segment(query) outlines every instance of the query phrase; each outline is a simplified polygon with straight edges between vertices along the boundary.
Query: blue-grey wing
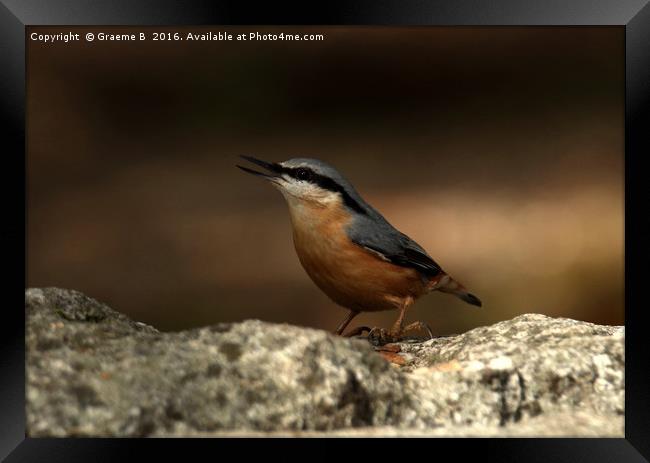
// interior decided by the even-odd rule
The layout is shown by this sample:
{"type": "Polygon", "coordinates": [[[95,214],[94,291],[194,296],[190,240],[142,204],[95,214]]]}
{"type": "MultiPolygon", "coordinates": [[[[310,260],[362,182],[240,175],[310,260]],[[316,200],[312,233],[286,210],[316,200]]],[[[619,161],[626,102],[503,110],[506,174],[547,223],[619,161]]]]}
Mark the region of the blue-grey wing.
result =
{"type": "Polygon", "coordinates": [[[354,243],[365,248],[370,251],[379,255],[383,259],[400,266],[413,268],[430,277],[437,275],[442,271],[441,267],[429,256],[425,250],[409,237],[397,230],[381,217],[373,219],[363,218],[355,220],[348,228],[348,235],[354,243]]]}

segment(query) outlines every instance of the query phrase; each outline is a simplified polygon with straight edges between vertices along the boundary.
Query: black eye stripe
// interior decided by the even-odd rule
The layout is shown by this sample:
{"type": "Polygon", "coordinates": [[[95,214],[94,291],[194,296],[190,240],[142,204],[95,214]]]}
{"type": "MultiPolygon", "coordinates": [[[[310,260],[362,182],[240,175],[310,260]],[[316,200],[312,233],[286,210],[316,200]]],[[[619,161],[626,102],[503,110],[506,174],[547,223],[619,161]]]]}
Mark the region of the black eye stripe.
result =
{"type": "Polygon", "coordinates": [[[296,168],[298,169],[294,169],[291,175],[296,178],[302,180],[311,180],[314,176],[314,172],[309,169],[305,168],[296,168]]]}
{"type": "Polygon", "coordinates": [[[281,167],[282,172],[297,180],[314,180],[318,175],[314,171],[310,169],[305,167],[293,168],[281,167]]]}
{"type": "Polygon", "coordinates": [[[291,177],[298,180],[304,180],[309,181],[331,191],[338,191],[342,187],[337,182],[325,176],[318,174],[311,169],[306,167],[301,167],[297,168],[283,168],[283,172],[287,173],[291,177]]]}
{"type": "Polygon", "coordinates": [[[346,206],[358,213],[366,215],[368,213],[363,206],[358,202],[336,181],[326,176],[318,174],[311,169],[307,167],[289,168],[278,165],[282,172],[298,180],[308,181],[321,187],[329,191],[340,193],[346,206]]]}

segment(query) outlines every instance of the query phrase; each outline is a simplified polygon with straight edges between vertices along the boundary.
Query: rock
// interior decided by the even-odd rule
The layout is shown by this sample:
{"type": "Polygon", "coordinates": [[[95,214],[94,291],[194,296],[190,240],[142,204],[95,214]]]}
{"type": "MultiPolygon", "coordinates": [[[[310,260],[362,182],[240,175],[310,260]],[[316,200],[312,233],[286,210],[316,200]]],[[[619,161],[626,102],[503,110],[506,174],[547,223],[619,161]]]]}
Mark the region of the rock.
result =
{"type": "Polygon", "coordinates": [[[388,362],[364,340],[339,338],[323,331],[251,320],[234,324],[222,324],[175,333],[162,333],[145,324],[134,322],[103,304],[74,291],[48,288],[26,290],[27,344],[27,434],[32,437],[63,436],[367,435],[586,436],[623,436],[624,388],[624,328],[529,314],[452,337],[397,345],[396,363],[388,362]]]}

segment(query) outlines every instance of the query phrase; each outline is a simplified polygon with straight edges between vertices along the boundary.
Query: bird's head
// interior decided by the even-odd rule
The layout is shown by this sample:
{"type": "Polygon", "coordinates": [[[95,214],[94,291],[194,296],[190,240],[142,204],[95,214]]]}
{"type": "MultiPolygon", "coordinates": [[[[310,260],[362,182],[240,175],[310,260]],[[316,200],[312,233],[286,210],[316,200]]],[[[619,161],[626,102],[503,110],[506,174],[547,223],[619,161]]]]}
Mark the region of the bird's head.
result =
{"type": "Polygon", "coordinates": [[[290,206],[294,206],[306,202],[316,205],[326,206],[333,203],[341,201],[349,208],[358,213],[364,213],[365,209],[360,198],[350,183],[333,167],[317,159],[301,158],[296,158],[277,163],[271,163],[247,156],[241,157],[263,168],[268,172],[261,172],[242,166],[237,166],[245,172],[265,178],[282,192],[290,206]]]}

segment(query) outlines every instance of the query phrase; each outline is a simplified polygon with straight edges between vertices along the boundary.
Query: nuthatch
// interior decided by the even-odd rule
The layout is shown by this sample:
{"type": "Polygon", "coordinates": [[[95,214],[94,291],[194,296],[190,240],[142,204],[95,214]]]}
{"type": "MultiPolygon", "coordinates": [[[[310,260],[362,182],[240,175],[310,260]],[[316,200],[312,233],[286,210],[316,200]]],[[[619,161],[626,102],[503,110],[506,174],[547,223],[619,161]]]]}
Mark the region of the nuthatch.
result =
{"type": "MultiPolygon", "coordinates": [[[[270,163],[246,156],[241,157],[268,170],[264,173],[240,166],[236,166],[246,172],[263,177],[279,189],[288,203],[293,231],[294,245],[301,264],[315,284],[334,302],[350,311],[335,332],[341,335],[351,320],[361,312],[398,309],[401,313],[389,332],[375,327],[370,334],[378,344],[400,340],[404,331],[425,328],[424,324],[417,322],[404,327],[405,312],[418,298],[434,290],[453,294],[469,304],[481,306],[481,301],[450,276],[414,241],[396,229],[377,211],[364,201],[349,182],[333,167],[317,159],[297,158],[278,163],[270,163]]],[[[356,335],[366,328],[354,330],[356,335]]]]}

